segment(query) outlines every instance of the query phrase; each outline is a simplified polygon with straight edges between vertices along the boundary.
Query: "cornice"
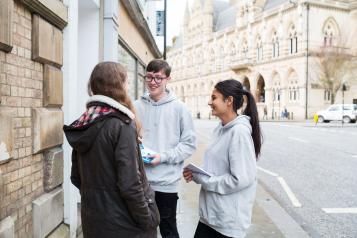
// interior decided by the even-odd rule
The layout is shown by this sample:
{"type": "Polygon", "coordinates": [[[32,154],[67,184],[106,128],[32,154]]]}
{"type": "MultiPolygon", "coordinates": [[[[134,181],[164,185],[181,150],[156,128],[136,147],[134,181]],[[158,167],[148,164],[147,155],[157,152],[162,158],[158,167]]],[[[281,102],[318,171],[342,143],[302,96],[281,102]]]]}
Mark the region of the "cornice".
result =
{"type": "Polygon", "coordinates": [[[150,49],[154,54],[156,59],[157,58],[161,58],[163,56],[162,55],[158,48],[154,39],[147,23],[137,2],[138,1],[132,0],[129,0],[125,1],[121,1],[128,12],[130,17],[138,28],[140,33],[148,44],[148,45],[150,49]]]}
{"type": "Polygon", "coordinates": [[[21,4],[22,3],[31,11],[38,14],[45,19],[55,26],[62,30],[64,29],[68,22],[68,10],[66,6],[61,2],[56,0],[20,0],[21,4]]]}
{"type": "Polygon", "coordinates": [[[341,4],[339,5],[325,2],[323,3],[320,2],[315,0],[310,0],[303,3],[305,4],[309,4],[310,7],[313,7],[323,9],[338,10],[346,12],[349,12],[350,10],[350,6],[347,4],[341,4]]]}

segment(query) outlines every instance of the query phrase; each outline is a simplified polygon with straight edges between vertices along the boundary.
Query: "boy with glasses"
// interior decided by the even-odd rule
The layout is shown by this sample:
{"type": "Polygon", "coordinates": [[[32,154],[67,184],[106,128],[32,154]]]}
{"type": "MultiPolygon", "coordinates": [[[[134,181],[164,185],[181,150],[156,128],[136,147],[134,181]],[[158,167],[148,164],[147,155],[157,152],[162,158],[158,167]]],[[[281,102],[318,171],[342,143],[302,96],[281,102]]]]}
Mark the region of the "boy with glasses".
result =
{"type": "Polygon", "coordinates": [[[145,168],[148,179],[151,186],[155,192],[155,199],[158,206],[161,218],[160,227],[160,233],[163,238],[174,238],[179,237],[176,221],[176,212],[178,196],[178,185],[182,172],[184,160],[193,154],[196,148],[196,140],[194,131],[192,118],[186,106],[175,97],[174,93],[166,88],[166,85],[170,79],[171,68],[165,60],[154,59],[150,62],[146,68],[145,83],[147,89],[147,93],[134,103],[138,118],[142,124],[142,141],[145,146],[157,152],[152,158],[151,162],[145,164],[145,168]]]}

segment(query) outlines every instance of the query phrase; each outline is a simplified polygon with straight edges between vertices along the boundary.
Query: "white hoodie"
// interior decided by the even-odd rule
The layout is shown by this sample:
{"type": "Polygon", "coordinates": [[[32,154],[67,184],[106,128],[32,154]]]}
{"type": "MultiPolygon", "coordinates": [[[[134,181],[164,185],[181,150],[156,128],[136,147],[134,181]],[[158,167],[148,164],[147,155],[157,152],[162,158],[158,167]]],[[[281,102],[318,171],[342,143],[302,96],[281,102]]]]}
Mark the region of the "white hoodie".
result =
{"type": "Polygon", "coordinates": [[[143,129],[143,144],[147,147],[159,153],[161,157],[161,162],[158,166],[153,166],[145,164],[145,168],[148,179],[152,187],[156,191],[170,193],[174,193],[178,191],[178,183],[182,175],[183,164],[185,159],[192,155],[196,148],[196,139],[191,115],[185,105],[177,99],[173,93],[167,90],[167,95],[156,102],[151,99],[147,93],[138,100],[134,102],[136,112],[143,129]]]}
{"type": "Polygon", "coordinates": [[[204,157],[204,169],[214,176],[209,177],[198,173],[193,173],[193,178],[196,183],[201,184],[201,188],[199,200],[199,211],[200,221],[226,236],[244,238],[246,229],[250,226],[251,222],[252,208],[255,197],[257,181],[256,176],[257,172],[256,163],[256,159],[253,140],[251,134],[252,131],[248,116],[238,116],[238,117],[232,121],[223,126],[221,124],[214,130],[213,141],[206,151],[204,157]]]}

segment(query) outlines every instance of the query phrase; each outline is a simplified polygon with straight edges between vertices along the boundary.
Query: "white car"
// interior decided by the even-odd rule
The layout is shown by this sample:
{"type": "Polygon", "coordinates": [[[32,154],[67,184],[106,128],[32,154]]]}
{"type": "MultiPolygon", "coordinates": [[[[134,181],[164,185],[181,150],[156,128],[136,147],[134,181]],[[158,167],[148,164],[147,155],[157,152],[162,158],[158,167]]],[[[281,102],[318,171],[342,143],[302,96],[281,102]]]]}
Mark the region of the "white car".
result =
{"type": "Polygon", "coordinates": [[[341,121],[342,119],[344,123],[356,122],[357,116],[357,104],[334,104],[330,106],[325,110],[319,111],[316,113],[318,116],[318,122],[329,122],[333,120],[341,121]],[[343,108],[343,113],[342,110],[342,106],[343,108]]]}

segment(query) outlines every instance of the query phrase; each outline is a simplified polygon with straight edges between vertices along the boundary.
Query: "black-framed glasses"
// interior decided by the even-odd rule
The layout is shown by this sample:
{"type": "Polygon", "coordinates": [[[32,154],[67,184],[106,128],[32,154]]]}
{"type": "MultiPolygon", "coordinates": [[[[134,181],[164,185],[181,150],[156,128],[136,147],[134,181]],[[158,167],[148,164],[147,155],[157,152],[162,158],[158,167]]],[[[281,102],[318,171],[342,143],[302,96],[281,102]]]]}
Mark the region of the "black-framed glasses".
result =
{"type": "Polygon", "coordinates": [[[156,76],[147,75],[145,76],[144,77],[145,81],[148,82],[152,82],[153,79],[154,81],[154,82],[158,84],[162,82],[163,80],[167,78],[166,76],[165,78],[156,76]]]}

